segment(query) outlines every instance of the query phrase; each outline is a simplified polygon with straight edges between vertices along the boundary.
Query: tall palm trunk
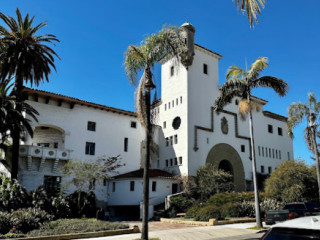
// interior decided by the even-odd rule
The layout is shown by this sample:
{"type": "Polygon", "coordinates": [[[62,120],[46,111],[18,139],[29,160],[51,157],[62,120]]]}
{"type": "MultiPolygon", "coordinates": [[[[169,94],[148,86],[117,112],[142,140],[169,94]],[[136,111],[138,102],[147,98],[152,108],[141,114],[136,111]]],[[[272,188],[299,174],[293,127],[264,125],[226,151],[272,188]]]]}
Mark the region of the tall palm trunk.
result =
{"type": "Polygon", "coordinates": [[[150,154],[151,132],[151,127],[150,104],[150,90],[151,92],[150,86],[146,85],[145,97],[146,111],[147,118],[146,139],[146,156],[144,164],[143,186],[143,211],[142,226],[142,230],[141,239],[144,240],[148,240],[148,226],[149,204],[149,176],[150,158],[150,154]]]}
{"type": "MultiPolygon", "coordinates": [[[[19,159],[19,155],[20,135],[20,128],[16,126],[13,128],[12,139],[13,137],[12,152],[12,163],[11,178],[13,179],[17,179],[18,177],[19,159]]],[[[17,76],[16,78],[15,89],[15,95],[17,103],[16,109],[19,113],[20,112],[22,111],[22,107],[20,103],[24,100],[22,98],[23,82],[21,78],[17,76]]]]}
{"type": "Polygon", "coordinates": [[[255,153],[254,136],[253,127],[252,116],[252,112],[250,108],[249,115],[250,134],[251,148],[252,161],[253,177],[254,191],[255,201],[255,205],[256,221],[256,225],[259,229],[260,228],[262,227],[262,223],[260,215],[260,207],[259,203],[258,186],[257,180],[256,163],[255,153]]]}
{"type": "Polygon", "coordinates": [[[311,128],[313,141],[311,142],[313,142],[313,146],[316,162],[316,167],[317,177],[318,187],[319,201],[320,203],[320,171],[319,160],[319,156],[317,144],[316,137],[316,130],[315,126],[312,126],[311,128]]]}

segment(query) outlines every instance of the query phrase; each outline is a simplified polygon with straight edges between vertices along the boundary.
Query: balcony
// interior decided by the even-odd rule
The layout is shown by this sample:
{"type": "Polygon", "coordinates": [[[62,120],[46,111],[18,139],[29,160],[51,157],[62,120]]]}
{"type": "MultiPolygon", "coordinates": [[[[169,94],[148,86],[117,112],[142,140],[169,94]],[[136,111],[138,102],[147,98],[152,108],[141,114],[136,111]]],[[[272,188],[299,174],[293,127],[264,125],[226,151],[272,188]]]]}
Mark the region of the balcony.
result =
{"type": "Polygon", "coordinates": [[[42,171],[46,162],[46,160],[53,160],[52,171],[52,172],[56,172],[57,170],[58,163],[62,160],[67,161],[71,159],[71,154],[72,150],[60,149],[45,147],[29,145],[21,145],[19,150],[20,156],[21,157],[27,157],[27,170],[31,171],[34,170],[33,161],[33,159],[41,159],[40,164],[38,171],[42,171]]]}
{"type": "Polygon", "coordinates": [[[20,148],[19,153],[20,151],[20,156],[28,156],[40,158],[51,159],[70,160],[70,156],[71,150],[61,149],[52,148],[46,147],[37,146],[25,145],[21,145],[20,148]]]}

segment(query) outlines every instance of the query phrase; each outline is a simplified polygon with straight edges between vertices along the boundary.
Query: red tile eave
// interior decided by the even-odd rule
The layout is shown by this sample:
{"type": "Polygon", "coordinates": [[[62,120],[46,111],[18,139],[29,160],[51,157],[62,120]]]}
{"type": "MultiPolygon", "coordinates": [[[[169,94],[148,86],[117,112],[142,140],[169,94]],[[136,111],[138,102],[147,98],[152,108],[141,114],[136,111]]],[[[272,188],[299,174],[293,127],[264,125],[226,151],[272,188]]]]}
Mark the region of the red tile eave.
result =
{"type": "Polygon", "coordinates": [[[110,112],[126,115],[133,117],[137,117],[136,113],[129,111],[124,110],[111,107],[99,104],[94,103],[79,99],[63,95],[45,91],[41,90],[34,89],[28,88],[23,89],[29,94],[27,95],[32,95],[37,94],[38,96],[45,97],[49,97],[56,100],[63,100],[64,102],[73,103],[79,104],[79,105],[92,107],[98,109],[104,110],[110,112]]]}

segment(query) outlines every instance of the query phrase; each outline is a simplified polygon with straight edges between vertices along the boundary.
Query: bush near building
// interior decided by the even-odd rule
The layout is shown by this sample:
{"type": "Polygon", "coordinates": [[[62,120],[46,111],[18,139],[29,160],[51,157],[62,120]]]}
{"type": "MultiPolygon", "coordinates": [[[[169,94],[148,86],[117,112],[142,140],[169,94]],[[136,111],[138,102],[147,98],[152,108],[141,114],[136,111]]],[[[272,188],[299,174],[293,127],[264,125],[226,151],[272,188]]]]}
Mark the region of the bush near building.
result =
{"type": "Polygon", "coordinates": [[[265,183],[266,184],[265,191],[266,189],[266,194],[273,198],[283,202],[306,201],[314,201],[318,202],[318,188],[315,167],[311,167],[307,166],[304,162],[297,160],[290,160],[282,163],[275,169],[265,183]]]}

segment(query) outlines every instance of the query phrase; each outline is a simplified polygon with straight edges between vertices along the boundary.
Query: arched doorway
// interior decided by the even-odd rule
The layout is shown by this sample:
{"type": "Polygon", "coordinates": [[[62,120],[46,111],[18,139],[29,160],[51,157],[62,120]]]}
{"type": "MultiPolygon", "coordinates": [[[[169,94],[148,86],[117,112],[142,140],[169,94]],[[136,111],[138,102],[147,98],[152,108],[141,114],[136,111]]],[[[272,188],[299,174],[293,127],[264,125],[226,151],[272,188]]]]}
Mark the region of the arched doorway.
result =
{"type": "Polygon", "coordinates": [[[39,125],[35,127],[34,131],[34,135],[32,141],[33,145],[53,148],[64,149],[64,146],[65,134],[64,130],[56,126],[48,125],[39,125]]]}
{"type": "Polygon", "coordinates": [[[235,187],[235,191],[239,192],[241,191],[245,191],[245,175],[243,166],[242,161],[237,151],[231,146],[228,144],[222,143],[214,146],[209,152],[206,161],[207,165],[209,163],[214,165],[217,169],[221,169],[232,174],[233,176],[233,180],[235,187]]]}

